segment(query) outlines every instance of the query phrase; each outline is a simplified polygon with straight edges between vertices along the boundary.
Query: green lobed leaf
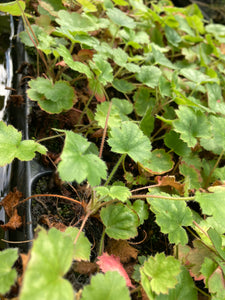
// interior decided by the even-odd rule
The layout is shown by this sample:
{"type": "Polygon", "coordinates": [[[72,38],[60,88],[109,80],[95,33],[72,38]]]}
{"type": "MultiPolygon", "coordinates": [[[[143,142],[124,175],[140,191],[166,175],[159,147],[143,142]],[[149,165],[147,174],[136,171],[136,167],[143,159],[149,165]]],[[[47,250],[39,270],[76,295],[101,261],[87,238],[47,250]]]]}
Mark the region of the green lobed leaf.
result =
{"type": "Polygon", "coordinates": [[[180,42],[182,41],[181,36],[178,34],[176,30],[167,25],[165,27],[165,35],[169,43],[173,45],[174,47],[178,47],[180,42]]]}
{"type": "Polygon", "coordinates": [[[63,28],[68,30],[73,34],[77,33],[78,32],[84,32],[93,31],[99,29],[99,25],[92,20],[87,14],[81,14],[74,12],[70,13],[70,12],[64,10],[60,10],[58,13],[58,18],[56,18],[56,22],[63,28]]]}
{"type": "MultiPolygon", "coordinates": [[[[177,276],[180,272],[180,262],[172,256],[168,256],[166,257],[164,253],[157,253],[154,258],[151,255],[141,268],[141,284],[143,280],[142,275],[143,274],[148,277],[149,283],[148,288],[152,291],[159,295],[160,293],[164,294],[168,294],[170,288],[174,288],[178,282],[177,276]]],[[[148,295],[149,290],[146,290],[146,286],[143,286],[148,295]]]]}
{"type": "Polygon", "coordinates": [[[225,151],[225,121],[224,117],[214,116],[212,115],[208,118],[211,124],[211,130],[209,130],[208,135],[208,137],[202,138],[200,141],[201,146],[202,146],[207,150],[211,151],[217,154],[220,154],[224,149],[225,151]],[[211,137],[210,135],[211,132],[211,137]]]}
{"type": "Polygon", "coordinates": [[[93,12],[97,11],[97,9],[92,0],[91,1],[89,0],[78,0],[76,1],[82,5],[82,9],[86,12],[93,12]]]}
{"type": "Polygon", "coordinates": [[[139,222],[138,226],[142,225],[144,222],[144,221],[148,219],[149,213],[148,205],[145,202],[145,201],[138,199],[132,205],[130,201],[127,202],[128,207],[134,210],[137,214],[139,218],[139,222]]]}
{"type": "Polygon", "coordinates": [[[163,76],[162,75],[159,79],[159,90],[162,97],[166,96],[167,97],[171,97],[172,95],[172,90],[170,81],[168,80],[163,76]]]}
{"type": "MultiPolygon", "coordinates": [[[[119,127],[123,121],[128,121],[129,119],[126,114],[130,114],[132,111],[133,107],[131,103],[124,99],[112,98],[112,105],[108,121],[108,127],[110,128],[115,127],[119,127]]],[[[95,119],[98,123],[100,127],[104,128],[105,126],[106,118],[109,107],[109,102],[104,102],[102,103],[97,105],[97,109],[95,115],[95,119]]]]}
{"type": "Polygon", "coordinates": [[[165,138],[164,139],[165,145],[175,152],[177,155],[182,156],[186,156],[190,154],[191,152],[191,150],[185,142],[184,143],[182,139],[180,139],[180,134],[172,130],[169,131],[169,132],[165,134],[165,138]]]}
{"type": "Polygon", "coordinates": [[[91,67],[98,77],[98,79],[104,86],[109,82],[111,83],[113,80],[113,70],[110,64],[100,55],[94,55],[94,60],[93,58],[94,63],[91,64],[91,67]]]}
{"type": "Polygon", "coordinates": [[[225,33],[225,26],[222,24],[209,24],[205,26],[205,28],[206,32],[210,33],[214,36],[215,36],[216,39],[222,43],[224,43],[225,41],[224,37],[225,33]]]}
{"type": "Polygon", "coordinates": [[[95,154],[94,154],[88,149],[92,145],[85,138],[71,131],[63,131],[66,133],[66,137],[64,146],[63,151],[61,155],[61,161],[58,166],[59,174],[62,180],[69,181],[76,181],[80,183],[86,179],[87,179],[91,186],[99,185],[102,179],[106,179],[107,174],[106,170],[106,166],[104,162],[95,154]]]}
{"type": "Polygon", "coordinates": [[[202,21],[202,16],[200,17],[197,15],[191,15],[186,18],[189,25],[189,26],[195,30],[196,30],[197,33],[204,34],[205,32],[204,25],[202,21]]]}
{"type": "Polygon", "coordinates": [[[12,269],[13,266],[18,257],[18,249],[13,248],[9,249],[11,248],[0,251],[0,294],[2,294],[2,295],[9,291],[11,286],[15,283],[17,277],[17,273],[15,269],[12,269]]]}
{"type": "Polygon", "coordinates": [[[119,186],[116,185],[112,186],[106,186],[108,187],[100,186],[95,188],[96,191],[98,196],[104,197],[104,199],[102,200],[107,201],[117,199],[123,202],[126,202],[131,195],[131,194],[130,190],[127,187],[123,186],[119,186]]]}
{"type": "Polygon", "coordinates": [[[166,58],[166,56],[152,44],[151,47],[152,47],[152,51],[155,62],[156,63],[163,66],[167,67],[171,69],[176,69],[176,65],[175,67],[170,60],[166,58]]]}
{"type": "Polygon", "coordinates": [[[139,72],[139,73],[136,74],[136,79],[141,82],[147,86],[151,88],[155,88],[158,84],[159,83],[159,79],[162,73],[160,69],[154,66],[142,66],[139,72]]]}
{"type": "Polygon", "coordinates": [[[37,8],[39,15],[44,16],[50,17],[48,18],[53,21],[55,20],[55,19],[58,15],[58,11],[64,9],[66,9],[65,8],[62,3],[62,1],[58,0],[44,0],[40,1],[38,6],[37,7],[37,8]]]}
{"type": "Polygon", "coordinates": [[[192,278],[189,273],[187,269],[183,266],[181,266],[181,271],[177,277],[178,281],[178,284],[172,289],[170,289],[168,295],[165,295],[161,294],[156,296],[155,300],[175,300],[173,299],[180,300],[196,300],[198,299],[198,295],[197,290],[192,278]]]}
{"type": "Polygon", "coordinates": [[[114,127],[111,130],[111,136],[108,140],[108,143],[111,147],[113,152],[124,154],[128,154],[135,162],[143,162],[149,159],[150,155],[151,145],[149,140],[142,132],[137,125],[129,121],[127,122],[123,122],[120,128],[114,127]]]}
{"type": "Polygon", "coordinates": [[[22,161],[28,161],[33,159],[35,155],[35,152],[38,152],[42,154],[46,154],[47,149],[42,145],[32,140],[23,140],[18,147],[17,154],[17,158],[22,161]]]}
{"type": "Polygon", "coordinates": [[[146,136],[150,137],[151,134],[154,129],[155,119],[155,118],[152,112],[152,108],[150,106],[146,111],[146,112],[140,122],[140,128],[146,136]]]}
{"type": "Polygon", "coordinates": [[[134,20],[128,16],[123,12],[117,8],[111,8],[113,9],[108,9],[106,12],[107,16],[116,24],[120,26],[121,26],[133,29],[136,25],[134,20]]]}
{"type": "MultiPolygon", "coordinates": [[[[21,32],[20,32],[19,36],[23,44],[24,43],[26,46],[31,47],[35,47],[34,44],[30,38],[30,37],[27,32],[28,31],[23,31],[21,32]]],[[[31,27],[33,32],[39,41],[38,37],[40,37],[38,36],[44,33],[44,30],[40,27],[38,25],[32,24],[31,27]]],[[[33,35],[30,29],[29,28],[29,33],[33,38],[33,35]]],[[[46,35],[47,37],[47,34],[46,35]]]]}
{"type": "MultiPolygon", "coordinates": [[[[76,243],[74,247],[74,252],[73,259],[78,261],[82,260],[86,261],[90,261],[91,248],[91,244],[85,235],[84,232],[81,232],[76,243]]],[[[66,234],[72,238],[72,241],[73,243],[79,231],[79,229],[75,227],[67,227],[66,231],[65,229],[65,234],[66,234]]]]}
{"type": "Polygon", "coordinates": [[[197,239],[193,241],[193,246],[185,256],[186,262],[188,262],[189,268],[191,273],[195,280],[196,279],[202,279],[201,268],[202,264],[203,264],[206,257],[207,257],[214,260],[216,259],[216,254],[212,251],[211,251],[210,247],[207,246],[203,244],[201,240],[197,240],[197,239]]]}
{"type": "Polygon", "coordinates": [[[105,100],[105,96],[104,89],[100,81],[96,80],[97,79],[93,77],[88,80],[88,87],[91,92],[95,95],[95,97],[98,101],[99,102],[104,102],[105,100]]]}
{"type": "Polygon", "coordinates": [[[178,14],[177,15],[176,13],[175,18],[179,23],[179,29],[192,36],[196,35],[194,33],[194,32],[188,24],[187,20],[182,16],[178,14]]]}
{"type": "Polygon", "coordinates": [[[30,89],[28,89],[27,93],[30,99],[38,102],[39,106],[44,110],[49,113],[59,113],[65,110],[69,110],[73,105],[75,99],[75,95],[74,90],[67,81],[57,81],[53,84],[49,79],[39,77],[36,79],[30,80],[29,83],[30,89]]]}
{"type": "Polygon", "coordinates": [[[130,299],[129,295],[129,291],[127,287],[126,286],[126,282],[124,278],[116,271],[109,271],[104,274],[100,274],[100,273],[96,275],[91,277],[91,282],[89,285],[85,285],[82,293],[81,300],[112,300],[119,299],[128,300],[130,299]]]}
{"type": "Polygon", "coordinates": [[[116,64],[122,67],[125,67],[128,59],[128,55],[123,49],[119,48],[115,48],[114,50],[113,48],[113,59],[116,64]]]}
{"type": "Polygon", "coordinates": [[[200,271],[204,277],[204,282],[205,280],[206,287],[208,287],[208,280],[209,278],[216,269],[218,265],[218,264],[211,259],[207,257],[205,257],[204,260],[203,265],[202,263],[200,271]]]}
{"type": "Polygon", "coordinates": [[[219,234],[215,229],[211,228],[209,228],[209,230],[207,232],[210,239],[213,245],[217,252],[222,258],[224,261],[225,259],[225,249],[223,249],[222,240],[222,235],[219,234]]]}
{"type": "Polygon", "coordinates": [[[113,204],[106,207],[102,208],[100,214],[102,221],[106,228],[106,232],[109,237],[116,239],[129,239],[134,237],[137,235],[138,217],[130,208],[121,204],[113,204]]]}
{"type": "Polygon", "coordinates": [[[170,154],[165,152],[165,150],[163,149],[155,149],[155,150],[151,152],[151,156],[150,160],[148,160],[142,165],[141,163],[141,167],[142,167],[148,172],[152,174],[158,174],[156,175],[163,174],[170,171],[173,167],[174,166],[174,162],[173,162],[170,154]]]}
{"type": "Polygon", "coordinates": [[[201,84],[209,82],[218,82],[218,79],[216,78],[212,78],[199,71],[192,68],[183,68],[182,70],[181,68],[180,74],[187,78],[188,79],[195,82],[196,83],[201,84]]]}
{"type": "Polygon", "coordinates": [[[70,300],[74,299],[74,294],[72,285],[65,279],[63,277],[69,269],[72,263],[74,247],[71,237],[60,231],[52,227],[48,232],[43,229],[38,233],[38,237],[34,242],[31,253],[31,257],[28,263],[24,277],[20,297],[21,300],[31,300],[29,299],[38,300],[47,300],[51,299],[58,300],[64,299],[65,300],[70,300]]]}
{"type": "Polygon", "coordinates": [[[204,193],[196,192],[195,200],[199,203],[202,210],[202,213],[207,215],[210,216],[206,219],[213,219],[216,223],[220,224],[219,225],[224,223],[225,215],[225,208],[224,210],[225,204],[225,190],[222,186],[221,188],[217,188],[213,193],[204,193]]]}
{"type": "MultiPolygon", "coordinates": [[[[148,203],[151,205],[151,210],[155,213],[156,217],[156,222],[160,227],[162,232],[167,234],[171,244],[172,243],[185,245],[188,241],[188,237],[186,232],[182,226],[191,226],[193,219],[191,210],[186,205],[185,201],[171,200],[160,198],[162,199],[156,198],[147,198],[148,203]]],[[[158,195],[167,196],[167,197],[171,195],[165,193],[161,193],[158,195]]],[[[176,194],[172,196],[176,199],[176,194]]]]}
{"type": "Polygon", "coordinates": [[[32,140],[26,140],[22,141],[22,136],[21,132],[17,131],[12,125],[8,125],[8,126],[2,121],[0,121],[0,166],[3,166],[7,164],[11,163],[14,158],[17,158],[23,161],[28,161],[34,158],[35,154],[36,151],[42,154],[46,154],[47,149],[43,146],[36,142],[32,140]]]}
{"type": "Polygon", "coordinates": [[[181,161],[179,168],[180,173],[185,177],[185,183],[187,187],[188,190],[194,189],[198,189],[201,187],[202,181],[203,181],[201,176],[200,171],[196,166],[191,164],[191,165],[184,161],[181,161]]]}
{"type": "Polygon", "coordinates": [[[140,68],[137,64],[133,63],[126,63],[126,65],[124,67],[125,69],[132,73],[136,73],[140,72],[140,68]]]}
{"type": "Polygon", "coordinates": [[[224,99],[223,99],[221,87],[216,83],[208,83],[206,85],[208,97],[208,104],[211,109],[215,112],[221,113],[225,115],[225,106],[224,99]]]}
{"type": "Polygon", "coordinates": [[[113,1],[116,5],[125,6],[129,5],[127,1],[123,0],[113,0],[113,1]]]}
{"type": "Polygon", "coordinates": [[[225,181],[225,165],[224,167],[218,168],[216,168],[213,174],[213,176],[216,176],[214,177],[222,181],[225,181]]]}
{"type": "Polygon", "coordinates": [[[59,45],[57,49],[58,54],[63,57],[64,61],[71,69],[76,71],[87,76],[87,78],[92,78],[93,76],[93,74],[90,69],[86,64],[76,61],[74,61],[68,49],[63,45],[59,45]]]}
{"type": "Polygon", "coordinates": [[[151,282],[148,277],[143,270],[139,267],[140,272],[139,270],[141,280],[141,284],[143,289],[145,292],[149,300],[150,299],[154,299],[155,297],[155,293],[153,293],[151,286],[151,282]]]}
{"type": "Polygon", "coordinates": [[[134,100],[135,104],[134,105],[136,113],[140,116],[144,116],[146,112],[148,109],[149,108],[153,109],[156,103],[156,102],[155,98],[151,97],[150,96],[150,89],[145,87],[140,87],[134,94],[134,100]]]}
{"type": "Polygon", "coordinates": [[[173,121],[174,130],[179,133],[180,133],[181,139],[185,142],[186,142],[189,147],[193,147],[195,146],[197,142],[197,138],[208,138],[209,132],[209,123],[205,114],[198,110],[194,110],[193,108],[184,106],[179,106],[179,110],[175,110],[178,117],[179,118],[173,121]]]}
{"type": "Polygon", "coordinates": [[[131,83],[128,81],[121,79],[114,79],[112,83],[112,86],[117,90],[121,92],[126,94],[127,93],[131,93],[135,88],[135,86],[131,83]]]}
{"type": "MultiPolygon", "coordinates": [[[[174,92],[176,96],[174,100],[177,104],[181,106],[181,105],[186,106],[192,107],[195,108],[195,107],[199,109],[200,111],[205,112],[211,112],[211,110],[204,106],[199,103],[199,99],[198,101],[196,98],[188,96],[190,97],[188,97],[184,96],[184,93],[182,93],[176,89],[174,87],[173,92],[174,92]]],[[[190,86],[190,89],[198,89],[203,88],[203,92],[202,90],[198,90],[204,93],[205,91],[204,87],[197,85],[190,85],[190,82],[186,82],[187,86],[190,86]]]]}
{"type": "Polygon", "coordinates": [[[221,269],[218,267],[210,277],[208,281],[208,287],[209,291],[213,296],[212,295],[212,300],[216,300],[225,299],[224,279],[224,275],[221,269]]]}
{"type": "Polygon", "coordinates": [[[14,16],[21,16],[23,13],[25,9],[25,2],[23,1],[13,1],[11,2],[5,3],[1,3],[0,6],[0,11],[3,12],[8,13],[14,16]]]}

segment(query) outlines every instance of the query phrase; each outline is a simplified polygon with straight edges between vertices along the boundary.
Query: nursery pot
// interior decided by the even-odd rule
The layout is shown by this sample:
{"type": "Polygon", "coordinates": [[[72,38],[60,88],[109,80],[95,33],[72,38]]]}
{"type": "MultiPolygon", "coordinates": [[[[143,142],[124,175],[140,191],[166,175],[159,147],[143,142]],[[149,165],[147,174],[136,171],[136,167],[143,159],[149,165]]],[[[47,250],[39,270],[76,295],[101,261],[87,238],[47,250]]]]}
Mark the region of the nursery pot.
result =
{"type": "MultiPolygon", "coordinates": [[[[23,29],[23,24],[21,19],[14,19],[8,16],[0,18],[6,18],[10,24],[8,33],[9,45],[6,51],[6,69],[7,79],[4,85],[13,89],[10,96],[8,92],[4,98],[4,102],[1,119],[5,122],[14,126],[19,131],[21,131],[23,139],[29,139],[29,127],[28,123],[29,119],[30,105],[29,100],[26,95],[27,83],[26,77],[28,70],[28,58],[24,46],[19,39],[19,34],[23,29]],[[16,38],[12,37],[16,34],[16,38]]],[[[37,179],[44,175],[51,173],[51,170],[45,168],[35,159],[31,161],[23,162],[16,159],[9,165],[0,168],[1,179],[0,184],[1,200],[10,192],[16,189],[21,192],[24,198],[31,196],[32,187],[35,183],[37,179]]],[[[15,230],[9,230],[5,232],[5,239],[10,242],[6,245],[9,247],[20,247],[23,251],[27,251],[32,246],[33,230],[31,214],[31,200],[29,200],[18,207],[18,213],[22,218],[23,226],[15,230]]],[[[1,223],[5,223],[9,220],[5,214],[3,208],[0,211],[0,219],[1,223]]]]}

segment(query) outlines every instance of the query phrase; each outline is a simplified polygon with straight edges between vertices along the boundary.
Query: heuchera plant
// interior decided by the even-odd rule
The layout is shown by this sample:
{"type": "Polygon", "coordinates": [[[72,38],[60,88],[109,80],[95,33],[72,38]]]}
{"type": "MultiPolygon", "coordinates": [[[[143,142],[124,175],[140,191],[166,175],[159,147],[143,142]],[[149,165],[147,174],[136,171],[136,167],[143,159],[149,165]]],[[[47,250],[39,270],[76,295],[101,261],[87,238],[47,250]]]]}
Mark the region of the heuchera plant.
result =
{"type": "MultiPolygon", "coordinates": [[[[0,11],[22,16],[26,30],[19,35],[25,46],[35,48],[41,60],[44,75],[30,80],[27,93],[31,101],[36,101],[42,110],[50,114],[58,114],[69,110],[78,103],[77,90],[81,81],[89,90],[89,100],[85,103],[78,124],[74,124],[74,130],[55,129],[66,137],[57,170],[62,181],[82,183],[86,179],[93,194],[85,206],[85,215],[80,229],[69,227],[63,232],[53,228],[48,231],[42,228],[34,241],[28,264],[24,273],[19,299],[88,299],[131,299],[133,293],[138,291],[151,300],[172,299],[197,299],[198,291],[215,300],[225,299],[225,223],[225,169],[224,162],[225,140],[225,104],[223,99],[225,83],[224,78],[225,54],[224,46],[225,25],[205,23],[201,12],[196,4],[180,9],[167,0],[147,4],[141,0],[94,0],[62,1],[42,0],[38,6],[39,17],[28,15],[23,1],[0,4],[0,11]],[[137,236],[139,227],[148,219],[149,211],[153,213],[162,233],[166,234],[174,252],[167,256],[161,252],[153,256],[150,252],[140,257],[131,281],[117,258],[103,254],[105,235],[116,240],[128,240],[137,236]],[[90,260],[91,245],[83,231],[88,218],[97,213],[104,226],[99,253],[99,263],[104,274],[97,273],[81,292],[75,292],[68,280],[63,278],[75,260],[90,260]],[[108,144],[112,155],[119,158],[110,170],[102,158],[104,142],[108,144]],[[88,140],[88,134],[99,129],[103,132],[101,149],[88,140]],[[123,170],[123,178],[118,182],[113,178],[121,165],[123,170]],[[81,122],[86,115],[89,120],[89,133],[81,122]],[[199,289],[197,281],[202,279],[207,292],[199,289]],[[193,210],[190,201],[201,207],[197,212],[193,210]],[[127,160],[135,167],[127,170],[127,160]]],[[[31,160],[36,151],[44,155],[48,150],[37,141],[30,140],[22,141],[21,133],[11,126],[0,122],[0,166],[9,163],[14,159],[31,160]]],[[[6,249],[0,253],[0,293],[5,294],[16,280],[16,273],[12,266],[18,256],[16,249],[6,249]]]]}

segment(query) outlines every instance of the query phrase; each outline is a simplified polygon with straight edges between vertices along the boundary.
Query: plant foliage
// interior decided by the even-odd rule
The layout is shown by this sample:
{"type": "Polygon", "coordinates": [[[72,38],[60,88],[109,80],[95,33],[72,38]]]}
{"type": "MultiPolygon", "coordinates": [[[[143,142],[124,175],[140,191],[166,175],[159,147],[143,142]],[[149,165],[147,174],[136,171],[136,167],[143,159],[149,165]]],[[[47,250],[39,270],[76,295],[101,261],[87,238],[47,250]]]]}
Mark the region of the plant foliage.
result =
{"type": "MultiPolygon", "coordinates": [[[[225,90],[224,70],[225,64],[225,26],[204,20],[202,12],[196,4],[181,8],[176,7],[168,0],[153,1],[131,0],[93,0],[63,1],[43,0],[35,6],[36,15],[29,15],[30,22],[25,13],[30,12],[23,1],[0,4],[0,11],[23,17],[26,30],[20,34],[21,41],[29,48],[38,52],[37,70],[41,70],[36,79],[30,80],[27,94],[43,112],[51,115],[57,135],[44,137],[42,141],[61,137],[60,149],[53,160],[60,179],[60,190],[65,191],[68,184],[78,199],[69,198],[68,194],[61,196],[72,201],[77,208],[70,212],[81,217],[73,228],[65,224],[61,232],[53,227],[48,231],[41,229],[32,247],[20,290],[20,299],[125,299],[130,299],[138,291],[142,291],[142,297],[153,300],[168,299],[198,299],[196,284],[201,279],[204,290],[212,300],[224,299],[225,266],[224,240],[225,196],[225,105],[223,97],[225,90]],[[87,264],[85,275],[92,273],[89,268],[94,262],[95,268],[89,284],[85,285],[79,292],[73,290],[71,283],[64,277],[71,266],[87,264]],[[132,283],[122,264],[123,255],[132,257],[135,270],[132,283]],[[102,223],[95,231],[96,235],[101,232],[100,242],[85,234],[92,223],[92,217],[102,223]],[[154,242],[165,240],[165,250],[151,249],[154,242]],[[103,274],[99,273],[95,264],[98,255],[103,274]],[[120,259],[109,252],[118,250],[120,259]],[[109,243],[117,243],[114,249],[109,243]],[[137,259],[137,248],[141,253],[137,259]],[[84,198],[82,192],[85,188],[84,198]]],[[[11,163],[13,159],[32,160],[36,152],[45,155],[48,149],[32,139],[22,141],[22,133],[0,121],[0,165],[11,163]]],[[[0,280],[0,293],[5,294],[15,282],[16,273],[12,266],[17,257],[17,250],[8,249],[0,253],[5,258],[0,265],[4,279],[0,280]]],[[[19,203],[12,203],[12,210],[19,203]]]]}

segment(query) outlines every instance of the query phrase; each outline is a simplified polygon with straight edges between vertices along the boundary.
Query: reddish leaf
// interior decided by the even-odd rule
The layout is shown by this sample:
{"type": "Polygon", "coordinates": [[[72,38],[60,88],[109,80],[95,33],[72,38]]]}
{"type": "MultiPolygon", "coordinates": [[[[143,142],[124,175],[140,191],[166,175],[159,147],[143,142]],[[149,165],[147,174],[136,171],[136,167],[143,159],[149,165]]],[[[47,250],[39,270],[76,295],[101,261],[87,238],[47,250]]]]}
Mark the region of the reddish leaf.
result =
{"type": "Polygon", "coordinates": [[[108,255],[107,253],[103,253],[99,258],[98,256],[99,261],[97,263],[100,267],[101,271],[105,273],[108,271],[115,271],[119,272],[120,275],[123,276],[126,281],[126,283],[128,287],[134,287],[132,284],[128,275],[120,261],[119,257],[117,257],[113,255],[108,255]]]}
{"type": "Polygon", "coordinates": [[[157,176],[155,177],[155,181],[157,182],[159,186],[169,186],[174,187],[182,196],[184,193],[184,188],[185,184],[181,184],[181,183],[176,181],[175,178],[175,176],[170,176],[166,175],[168,176],[157,176]]]}
{"type": "Polygon", "coordinates": [[[61,61],[56,64],[56,66],[60,66],[65,67],[66,66],[66,62],[65,64],[64,60],[61,61]]]}
{"type": "Polygon", "coordinates": [[[95,78],[91,79],[89,79],[89,82],[88,87],[91,94],[93,94],[94,92],[95,98],[96,98],[98,102],[103,102],[107,99],[105,99],[104,90],[100,82],[95,78]]]}
{"type": "Polygon", "coordinates": [[[205,257],[207,257],[213,260],[217,259],[216,258],[216,255],[206,246],[200,241],[198,240],[194,240],[193,243],[193,247],[188,253],[187,258],[187,262],[186,264],[189,269],[189,272],[192,277],[194,277],[194,280],[199,281],[203,279],[204,279],[204,277],[201,273],[201,267],[204,261],[205,257]]]}
{"type": "Polygon", "coordinates": [[[94,52],[91,50],[87,49],[83,49],[79,51],[77,55],[77,56],[79,59],[79,61],[84,62],[93,58],[94,52]]]}

